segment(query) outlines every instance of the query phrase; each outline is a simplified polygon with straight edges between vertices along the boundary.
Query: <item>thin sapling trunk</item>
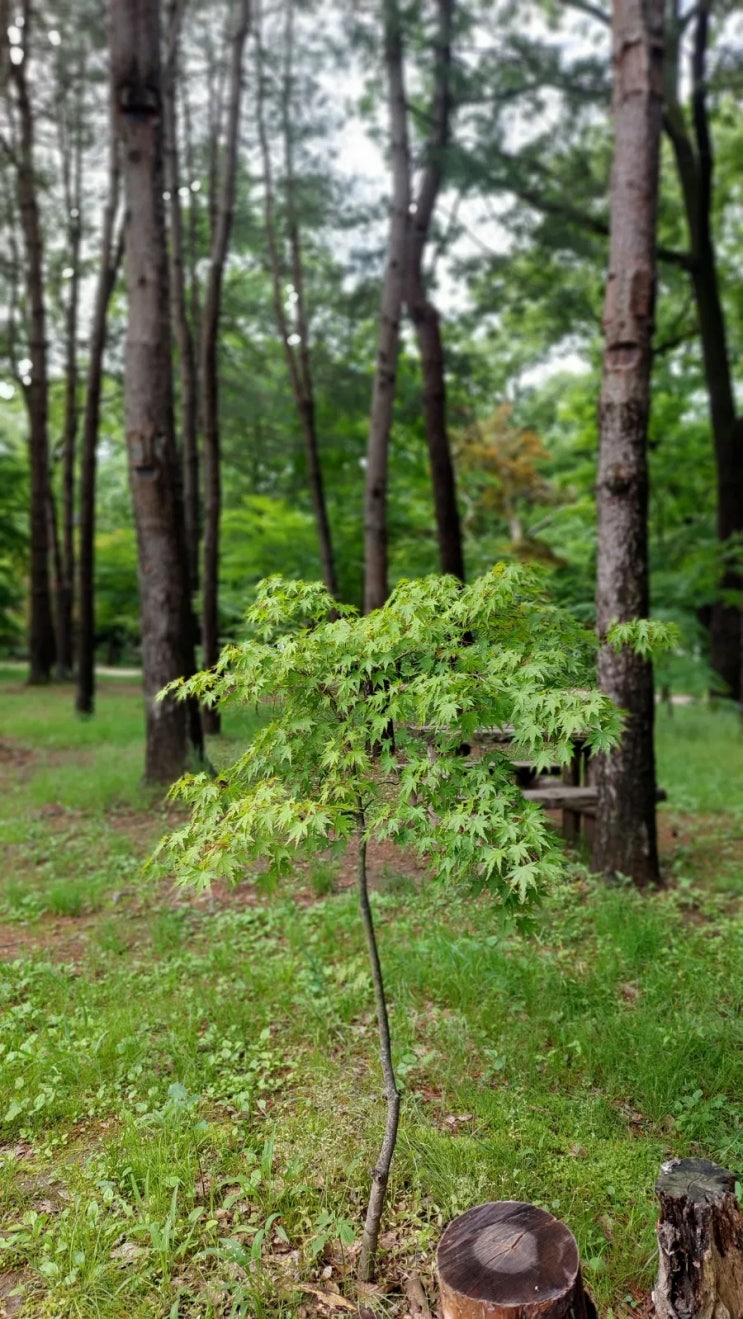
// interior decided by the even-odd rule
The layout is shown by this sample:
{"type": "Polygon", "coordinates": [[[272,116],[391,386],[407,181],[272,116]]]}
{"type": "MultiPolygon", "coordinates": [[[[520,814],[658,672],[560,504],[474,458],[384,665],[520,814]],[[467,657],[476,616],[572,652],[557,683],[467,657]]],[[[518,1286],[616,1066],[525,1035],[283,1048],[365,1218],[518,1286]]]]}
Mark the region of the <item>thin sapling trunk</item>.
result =
{"type": "Polygon", "coordinates": [[[395,1148],[399,1121],[400,1099],[393,1067],[387,1006],[376,938],[369,898],[367,881],[365,819],[362,807],[358,814],[357,840],[358,844],[358,883],[360,908],[370,961],[380,1044],[380,1056],[384,1085],[384,1094],[387,1101],[387,1116],[383,1141],[376,1164],[371,1173],[372,1181],[358,1265],[358,1276],[361,1281],[368,1282],[373,1274],[383,1209],[391,1164],[395,1148]]]}

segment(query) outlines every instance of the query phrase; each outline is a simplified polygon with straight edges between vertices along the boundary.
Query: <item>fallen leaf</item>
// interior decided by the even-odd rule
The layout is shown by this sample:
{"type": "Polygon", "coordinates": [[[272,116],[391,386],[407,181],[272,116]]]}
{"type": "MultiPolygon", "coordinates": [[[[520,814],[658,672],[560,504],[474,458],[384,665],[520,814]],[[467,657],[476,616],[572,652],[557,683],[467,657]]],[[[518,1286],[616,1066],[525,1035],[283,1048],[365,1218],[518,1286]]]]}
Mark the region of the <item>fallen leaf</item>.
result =
{"type": "Polygon", "coordinates": [[[420,1279],[417,1275],[412,1275],[406,1279],[405,1288],[405,1293],[409,1304],[411,1319],[431,1319],[431,1313],[425,1292],[420,1279]]]}
{"type": "Polygon", "coordinates": [[[312,1294],[330,1308],[346,1310],[352,1312],[356,1312],[356,1306],[345,1298],[337,1294],[331,1292],[327,1292],[318,1287],[307,1284],[297,1284],[297,1289],[303,1292],[312,1294]]]}

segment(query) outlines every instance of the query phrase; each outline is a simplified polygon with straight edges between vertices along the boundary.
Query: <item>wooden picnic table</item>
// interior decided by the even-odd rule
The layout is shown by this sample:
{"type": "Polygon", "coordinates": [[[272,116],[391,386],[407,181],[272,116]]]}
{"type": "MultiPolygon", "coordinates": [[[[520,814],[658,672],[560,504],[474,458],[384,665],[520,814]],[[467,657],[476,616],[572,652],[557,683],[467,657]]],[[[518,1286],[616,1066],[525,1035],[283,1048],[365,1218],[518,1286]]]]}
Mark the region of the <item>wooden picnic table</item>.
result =
{"type": "MultiPolygon", "coordinates": [[[[567,841],[574,843],[580,835],[584,818],[591,820],[595,818],[598,804],[598,790],[591,780],[591,755],[586,732],[578,732],[572,736],[573,750],[571,758],[567,765],[552,764],[547,770],[538,768],[533,762],[513,758],[512,763],[517,783],[525,800],[538,804],[546,810],[561,813],[561,829],[567,841]]],[[[516,729],[511,725],[484,727],[475,731],[474,739],[476,747],[499,746],[506,748],[513,743],[516,729]]],[[[425,736],[442,731],[430,725],[413,730],[425,736]]],[[[656,801],[665,801],[667,795],[664,789],[657,788],[656,801]]]]}

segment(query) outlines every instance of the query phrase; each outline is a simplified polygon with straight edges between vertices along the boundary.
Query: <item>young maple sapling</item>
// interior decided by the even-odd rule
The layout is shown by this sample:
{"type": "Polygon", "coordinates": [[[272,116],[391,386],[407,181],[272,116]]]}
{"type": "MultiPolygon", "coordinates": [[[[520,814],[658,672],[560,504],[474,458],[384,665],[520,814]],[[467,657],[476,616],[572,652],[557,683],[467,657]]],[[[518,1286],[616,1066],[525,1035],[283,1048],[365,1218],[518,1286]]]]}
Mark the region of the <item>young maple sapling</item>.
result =
{"type": "Polygon", "coordinates": [[[563,857],[541,810],[524,801],[514,781],[510,756],[527,758],[539,766],[571,760],[574,734],[581,733],[592,750],[607,749],[620,737],[621,715],[593,688],[595,643],[585,629],[549,602],[539,578],[521,567],[500,565],[468,587],[446,576],[400,583],[384,607],[364,617],[336,602],[321,585],[272,578],[263,582],[247,615],[251,639],[226,647],[215,669],[174,685],[178,696],[262,706],[270,715],[241,757],[215,779],[203,773],[181,779],[172,794],[191,807],[191,819],[161,845],[181,881],[206,887],[214,877],[240,882],[251,862],[261,862],[263,878],[289,872],[299,854],[312,854],[332,841],[355,840],[358,890],[374,989],[387,1114],[383,1143],[375,1165],[359,1259],[359,1277],[367,1281],[372,1273],[399,1118],[400,1098],[395,1078],[386,1000],[368,890],[366,851],[369,840],[392,840],[424,857],[441,881],[460,881],[489,894],[506,909],[524,908],[559,871],[563,857]],[[485,727],[513,729],[510,748],[494,746],[471,759],[459,753],[485,727]]]}

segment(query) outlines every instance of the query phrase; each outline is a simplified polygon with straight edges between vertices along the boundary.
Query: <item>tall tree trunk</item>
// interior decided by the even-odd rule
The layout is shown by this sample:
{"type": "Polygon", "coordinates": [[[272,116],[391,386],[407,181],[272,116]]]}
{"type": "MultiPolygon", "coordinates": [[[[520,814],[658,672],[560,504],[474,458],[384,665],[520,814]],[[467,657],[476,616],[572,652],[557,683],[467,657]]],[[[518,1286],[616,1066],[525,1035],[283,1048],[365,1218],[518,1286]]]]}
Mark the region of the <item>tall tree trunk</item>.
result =
{"type": "Polygon", "coordinates": [[[601,689],[629,713],[621,745],[597,761],[597,783],[599,795],[592,866],[606,875],[625,874],[640,886],[659,882],[655,812],[654,703],[651,663],[626,646],[618,653],[605,642],[610,623],[648,616],[647,497],[647,433],[656,273],[655,235],[663,84],[664,0],[613,0],[613,116],[615,139],[611,192],[610,254],[604,313],[605,349],[599,420],[597,619],[600,640],[599,677],[601,689]]]}
{"type": "Polygon", "coordinates": [[[49,470],[48,421],[48,377],[42,234],[39,213],[34,157],[34,121],[27,80],[27,66],[32,15],[30,0],[23,0],[23,60],[10,64],[10,76],[14,89],[20,129],[17,166],[17,193],[25,253],[25,280],[30,324],[29,353],[31,364],[30,380],[24,391],[29,421],[29,446],[31,477],[30,533],[31,557],[29,651],[29,684],[48,683],[55,655],[55,644],[50,591],[48,518],[49,470]]]}
{"type": "MultiPolygon", "coordinates": [[[[59,603],[64,599],[64,573],[62,547],[59,532],[59,524],[55,494],[51,484],[51,473],[47,492],[47,532],[50,555],[52,590],[52,599],[56,607],[55,611],[58,624],[62,610],[59,603]]],[[[59,669],[59,630],[55,635],[56,676],[62,680],[66,675],[59,669]]]]}
{"type": "Polygon", "coordinates": [[[123,254],[123,226],[116,241],[114,235],[120,183],[117,144],[114,137],[112,123],[108,194],[103,216],[100,262],[90,334],[82,435],[80,475],[77,666],[75,708],[80,714],[93,715],[95,699],[95,562],[94,558],[96,461],[104,358],[107,334],[108,309],[123,254]]]}
{"type": "Polygon", "coordinates": [[[390,206],[387,261],[382,295],[366,464],[364,511],[364,611],[368,613],[384,604],[388,594],[387,504],[388,458],[398,359],[400,327],[408,258],[410,195],[410,162],[401,24],[398,0],[383,0],[384,18],[384,52],[388,94],[388,109],[392,164],[392,196],[390,206]]]}
{"type": "Polygon", "coordinates": [[[193,645],[185,540],[177,492],[177,457],[174,437],[167,259],[163,199],[163,113],[158,0],[131,0],[127,5],[111,0],[109,12],[115,125],[121,148],[127,214],[125,263],[128,305],[128,320],[125,365],[125,419],[130,481],[137,534],[146,728],[146,780],[168,782],[185,770],[188,758],[189,710],[171,697],[158,702],[158,692],[167,683],[190,671],[193,645]]]}
{"type": "MultiPolygon", "coordinates": [[[[743,529],[743,418],[737,415],[712,226],[714,160],[707,108],[706,58],[711,0],[705,0],[695,7],[695,26],[692,59],[692,136],[678,97],[680,19],[671,24],[670,57],[667,62],[665,128],[673,146],[685,209],[691,252],[690,270],[698,317],[716,465],[717,487],[717,536],[723,555],[743,529]]],[[[729,695],[741,699],[741,611],[723,597],[714,603],[711,624],[711,666],[723,681],[729,695]]],[[[740,573],[729,562],[721,568],[720,594],[740,593],[743,583],[740,573]]]]}
{"type": "Polygon", "coordinates": [[[56,594],[57,648],[56,671],[60,681],[72,676],[74,655],[73,614],[75,572],[75,454],[78,425],[78,358],[77,347],[82,227],[82,92],[85,70],[82,60],[77,71],[77,101],[74,112],[73,137],[71,142],[67,119],[68,107],[63,106],[60,118],[60,147],[67,228],[68,254],[71,272],[65,320],[65,387],[64,424],[62,448],[62,499],[61,569],[56,594]]]}
{"type": "MultiPolygon", "coordinates": [[[[236,25],[231,41],[226,136],[204,308],[200,357],[203,395],[204,467],[205,499],[203,577],[203,620],[202,624],[203,664],[207,669],[215,664],[219,655],[218,593],[219,539],[221,509],[221,463],[219,417],[219,386],[217,352],[222,285],[234,210],[238,156],[243,54],[249,26],[250,0],[237,0],[236,25]]],[[[205,731],[216,734],[220,728],[219,713],[214,709],[205,708],[203,718],[205,731]]]]}
{"type": "Polygon", "coordinates": [[[195,344],[188,313],[186,288],[183,221],[179,191],[180,179],[176,101],[179,43],[186,0],[167,0],[166,56],[164,68],[164,88],[166,185],[169,193],[170,243],[170,287],[174,329],[178,352],[180,379],[181,453],[184,517],[191,591],[198,589],[199,577],[200,502],[199,491],[198,427],[198,391],[195,344]]]}
{"type": "Polygon", "coordinates": [[[256,39],[257,63],[257,116],[264,175],[264,213],[267,245],[271,270],[275,319],[284,349],[290,380],[304,440],[307,476],[313,507],[324,583],[331,595],[338,597],[338,586],[319,450],[309,334],[309,324],[304,287],[304,266],[296,195],[291,116],[293,47],[293,0],[286,0],[285,59],[281,114],[284,150],[287,233],[290,257],[290,276],[294,294],[294,315],[291,323],[284,308],[284,293],[287,276],[281,256],[276,218],[272,165],[264,112],[263,61],[260,31],[256,39]]]}
{"type": "Polygon", "coordinates": [[[410,223],[409,266],[406,287],[407,308],[416,331],[423,376],[423,408],[433,487],[441,570],[464,580],[464,562],[460,521],[457,504],[455,476],[448,438],[446,407],[445,361],[439,313],[427,294],[423,263],[432,218],[442,179],[443,157],[448,138],[451,109],[451,35],[454,0],[438,0],[439,23],[433,108],[430,132],[425,151],[426,162],[410,223]]]}
{"type": "MultiPolygon", "coordinates": [[[[199,202],[200,193],[192,193],[188,210],[188,241],[185,253],[187,260],[187,308],[191,326],[194,344],[199,344],[201,340],[201,326],[202,322],[200,289],[198,272],[200,212],[201,208],[199,202]]],[[[194,155],[191,112],[186,83],[182,82],[180,87],[184,136],[184,151],[187,176],[193,178],[196,171],[194,155]]],[[[198,354],[196,354],[195,368],[196,378],[197,412],[197,431],[198,427],[199,369],[198,354]]]]}

